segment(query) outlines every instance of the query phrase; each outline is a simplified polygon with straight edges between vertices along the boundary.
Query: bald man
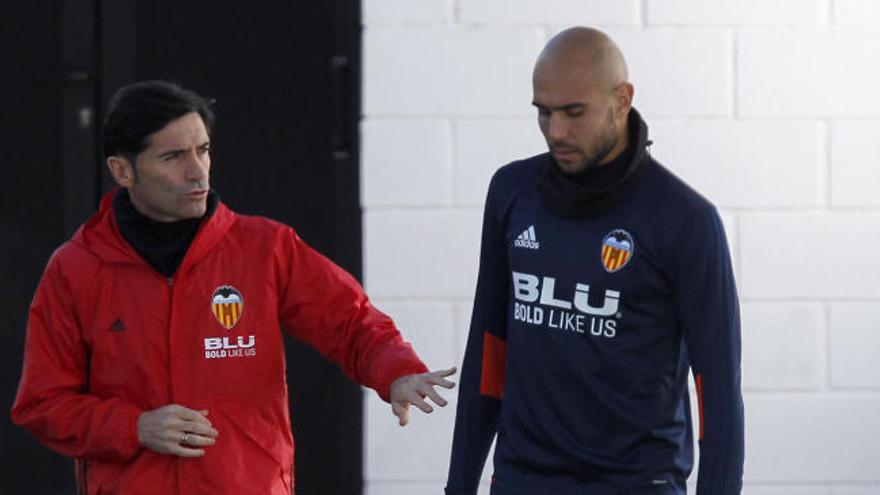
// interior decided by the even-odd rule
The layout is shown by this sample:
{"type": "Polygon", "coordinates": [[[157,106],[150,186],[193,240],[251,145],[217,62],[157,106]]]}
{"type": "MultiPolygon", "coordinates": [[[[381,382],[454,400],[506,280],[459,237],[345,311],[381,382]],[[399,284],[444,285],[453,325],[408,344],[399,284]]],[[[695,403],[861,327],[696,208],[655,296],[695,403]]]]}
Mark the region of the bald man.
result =
{"type": "Polygon", "coordinates": [[[725,234],[716,207],[649,156],[647,126],[632,105],[634,91],[622,53],[612,40],[596,29],[572,28],[553,37],[538,58],[533,75],[533,103],[549,152],[503,166],[492,177],[485,206],[479,274],[461,384],[446,494],[475,494],[490,445],[497,434],[491,490],[492,495],[641,494],[684,494],[695,456],[687,375],[693,372],[698,403],[700,459],[697,490],[698,495],[732,495],[741,491],[743,459],[743,410],[740,379],[740,323],[737,297],[725,234]]]}

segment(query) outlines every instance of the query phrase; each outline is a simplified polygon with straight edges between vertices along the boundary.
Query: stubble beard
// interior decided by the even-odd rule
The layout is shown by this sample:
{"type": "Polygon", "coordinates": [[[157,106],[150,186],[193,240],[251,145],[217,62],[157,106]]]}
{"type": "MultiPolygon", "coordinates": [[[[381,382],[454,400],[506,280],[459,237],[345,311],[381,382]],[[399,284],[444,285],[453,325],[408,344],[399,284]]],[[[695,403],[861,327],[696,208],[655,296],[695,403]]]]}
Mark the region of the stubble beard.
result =
{"type": "Polygon", "coordinates": [[[560,169],[564,172],[571,174],[579,173],[589,169],[601,166],[601,162],[616,148],[620,140],[617,129],[614,123],[613,114],[613,109],[609,109],[607,123],[602,133],[596,139],[595,144],[590,152],[585,152],[585,158],[573,166],[565,166],[559,164],[560,169]]]}

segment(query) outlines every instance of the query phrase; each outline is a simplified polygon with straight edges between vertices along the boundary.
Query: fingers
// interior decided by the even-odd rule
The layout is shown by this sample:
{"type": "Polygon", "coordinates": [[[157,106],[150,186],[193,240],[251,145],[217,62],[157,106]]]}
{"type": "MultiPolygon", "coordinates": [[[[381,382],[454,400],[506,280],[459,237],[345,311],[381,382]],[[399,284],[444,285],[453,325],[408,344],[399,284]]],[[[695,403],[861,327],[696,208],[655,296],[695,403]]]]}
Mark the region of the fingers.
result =
{"type": "Polygon", "coordinates": [[[452,367],[447,369],[434,371],[428,374],[440,377],[444,377],[453,375],[457,371],[457,367],[452,367]]]}
{"type": "Polygon", "coordinates": [[[190,409],[177,405],[172,405],[173,409],[172,410],[177,416],[179,418],[187,421],[201,423],[210,427],[211,423],[206,417],[208,412],[207,410],[196,410],[190,409]]]}
{"type": "Polygon", "coordinates": [[[453,375],[458,370],[454,367],[446,369],[414,375],[409,375],[399,378],[392,384],[391,393],[392,413],[399,418],[400,426],[406,425],[409,420],[409,404],[413,405],[425,413],[431,413],[435,410],[425,399],[427,398],[440,407],[445,407],[448,403],[433,387],[438,386],[448,389],[454,388],[455,383],[444,378],[453,375]]]}
{"type": "Polygon", "coordinates": [[[205,447],[214,445],[216,441],[214,437],[200,435],[196,434],[188,433],[186,438],[186,442],[181,442],[181,445],[185,447],[205,447]]]}
{"type": "Polygon", "coordinates": [[[209,424],[201,422],[183,421],[176,425],[175,425],[179,431],[211,438],[215,438],[218,436],[219,432],[209,424]]]}
{"type": "Polygon", "coordinates": [[[194,448],[178,445],[171,449],[169,453],[181,457],[190,458],[194,458],[203,457],[205,454],[205,449],[194,448]]]}
{"type": "Polygon", "coordinates": [[[448,369],[435,371],[426,374],[425,376],[429,383],[440,386],[444,388],[450,389],[454,387],[455,383],[451,381],[443,378],[452,375],[458,370],[454,367],[448,369]]]}
{"type": "Polygon", "coordinates": [[[138,421],[138,437],[142,445],[159,453],[175,455],[183,457],[200,457],[205,455],[205,451],[201,447],[213,446],[219,433],[207,418],[208,410],[194,410],[175,404],[171,404],[141,414],[138,421]]]}
{"type": "Polygon", "coordinates": [[[402,404],[395,402],[392,405],[392,410],[393,414],[399,418],[399,426],[405,426],[408,422],[408,404],[402,404]]]}
{"type": "Polygon", "coordinates": [[[410,403],[415,406],[422,411],[426,413],[432,413],[434,409],[424,400],[422,396],[416,394],[411,397],[410,403]]]}
{"type": "Polygon", "coordinates": [[[447,405],[447,401],[435,391],[433,387],[429,386],[426,391],[427,397],[429,397],[433,402],[442,407],[444,407],[447,405]]]}

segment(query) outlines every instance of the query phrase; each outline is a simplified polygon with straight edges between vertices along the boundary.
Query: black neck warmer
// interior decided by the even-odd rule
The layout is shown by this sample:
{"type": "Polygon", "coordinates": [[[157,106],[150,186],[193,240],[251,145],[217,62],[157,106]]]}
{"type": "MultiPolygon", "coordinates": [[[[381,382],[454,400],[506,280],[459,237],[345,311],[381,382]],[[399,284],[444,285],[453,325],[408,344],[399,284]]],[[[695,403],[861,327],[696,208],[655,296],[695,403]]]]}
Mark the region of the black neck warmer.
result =
{"type": "Polygon", "coordinates": [[[125,240],[155,269],[166,277],[172,277],[180,265],[202,222],[213,214],[219,202],[219,196],[211,190],[207,199],[207,209],[204,217],[171,222],[162,222],[151,219],[137,211],[126,189],[121,189],[114,197],[112,206],[119,229],[125,240]]]}
{"type": "Polygon", "coordinates": [[[647,138],[647,126],[636,110],[631,109],[628,121],[629,145],[619,156],[610,162],[600,166],[593,166],[576,174],[565,174],[559,168],[550,153],[542,166],[536,182],[543,201],[554,213],[567,218],[593,218],[603,213],[615,205],[631,187],[649,162],[647,148],[650,144],[647,138]]]}

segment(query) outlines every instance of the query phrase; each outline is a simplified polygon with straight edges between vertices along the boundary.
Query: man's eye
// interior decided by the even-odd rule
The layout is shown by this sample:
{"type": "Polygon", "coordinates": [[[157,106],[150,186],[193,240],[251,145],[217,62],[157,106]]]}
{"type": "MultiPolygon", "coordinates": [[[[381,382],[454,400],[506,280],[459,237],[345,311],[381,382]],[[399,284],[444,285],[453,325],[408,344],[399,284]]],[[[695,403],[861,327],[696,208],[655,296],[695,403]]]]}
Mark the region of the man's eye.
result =
{"type": "Polygon", "coordinates": [[[579,117],[583,115],[584,113],[583,109],[571,109],[566,111],[566,115],[569,117],[579,117]]]}

